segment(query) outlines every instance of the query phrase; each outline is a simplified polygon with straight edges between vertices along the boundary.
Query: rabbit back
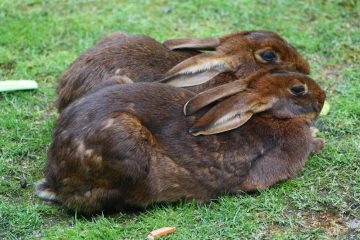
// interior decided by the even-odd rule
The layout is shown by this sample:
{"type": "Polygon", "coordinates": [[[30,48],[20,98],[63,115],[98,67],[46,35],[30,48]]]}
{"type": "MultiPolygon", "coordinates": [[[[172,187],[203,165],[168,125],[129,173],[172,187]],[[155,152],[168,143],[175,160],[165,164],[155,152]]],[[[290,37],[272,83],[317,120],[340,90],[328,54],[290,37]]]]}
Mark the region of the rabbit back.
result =
{"type": "Polygon", "coordinates": [[[149,82],[161,79],[166,72],[175,65],[184,60],[197,54],[199,52],[190,50],[182,51],[171,51],[152,38],[144,35],[138,35],[130,36],[125,33],[117,32],[104,37],[92,48],[81,54],[62,75],[58,83],[57,90],[58,96],[57,105],[60,112],[69,104],[76,99],[99,88],[103,82],[110,80],[116,73],[119,69],[122,75],[125,75],[135,82],[149,82]]]}

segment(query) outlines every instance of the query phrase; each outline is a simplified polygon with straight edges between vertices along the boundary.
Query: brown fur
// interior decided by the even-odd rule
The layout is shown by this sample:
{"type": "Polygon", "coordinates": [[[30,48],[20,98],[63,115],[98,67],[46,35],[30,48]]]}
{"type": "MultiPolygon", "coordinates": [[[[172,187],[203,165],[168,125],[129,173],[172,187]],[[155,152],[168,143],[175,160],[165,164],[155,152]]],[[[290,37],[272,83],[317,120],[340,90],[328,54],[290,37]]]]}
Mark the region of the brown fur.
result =
{"type": "MultiPolygon", "coordinates": [[[[172,81],[184,76],[178,72],[189,66],[196,66],[196,62],[207,62],[218,59],[225,61],[222,67],[216,66],[212,69],[197,69],[197,73],[203,73],[210,70],[217,72],[212,80],[210,75],[208,81],[196,86],[191,82],[188,89],[195,92],[200,92],[206,89],[229,82],[248,75],[260,68],[266,68],[281,65],[291,66],[298,71],[308,73],[309,67],[306,61],[288,43],[275,33],[264,31],[245,31],[227,35],[219,38],[190,39],[180,40],[189,43],[187,49],[172,51],[165,47],[171,44],[173,48],[181,48],[177,39],[169,40],[162,44],[147,36],[130,36],[125,33],[114,33],[107,36],[97,43],[95,47],[88,50],[77,58],[64,73],[60,78],[57,88],[58,97],[57,106],[60,112],[73,101],[97,89],[118,82],[112,78],[120,68],[122,75],[126,75],[135,82],[151,82],[161,79],[172,81]],[[263,63],[257,59],[256,52],[270,48],[280,56],[281,62],[263,63]],[[196,51],[203,49],[213,50],[210,55],[196,51]]],[[[184,84],[191,79],[191,74],[186,74],[184,84]]]]}
{"type": "Polygon", "coordinates": [[[125,206],[145,206],[153,202],[174,201],[179,199],[205,201],[225,193],[236,193],[266,188],[277,182],[295,176],[303,167],[310,153],[321,150],[323,142],[312,137],[309,124],[322,108],[325,96],[319,86],[307,77],[297,73],[283,72],[271,72],[253,76],[246,91],[264,92],[263,96],[268,97],[267,90],[278,95],[277,103],[266,111],[255,115],[240,128],[214,135],[194,137],[186,131],[193,126],[196,118],[207,110],[200,111],[194,116],[183,116],[183,105],[195,94],[187,90],[157,83],[126,84],[107,87],[76,101],[61,113],[56,125],[45,171],[45,179],[37,187],[39,197],[48,196],[59,201],[67,207],[86,213],[94,213],[99,211],[120,209],[125,206]],[[295,97],[287,93],[295,77],[307,84],[309,91],[307,95],[295,97]],[[314,103],[319,104],[318,108],[309,107],[314,103]]]}

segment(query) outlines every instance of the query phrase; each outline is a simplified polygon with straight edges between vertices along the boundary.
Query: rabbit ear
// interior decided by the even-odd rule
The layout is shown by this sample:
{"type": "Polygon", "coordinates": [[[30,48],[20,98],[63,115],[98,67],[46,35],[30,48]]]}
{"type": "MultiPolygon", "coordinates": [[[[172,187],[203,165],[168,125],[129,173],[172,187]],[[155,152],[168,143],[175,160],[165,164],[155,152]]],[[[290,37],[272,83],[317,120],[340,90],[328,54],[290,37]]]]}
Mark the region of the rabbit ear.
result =
{"type": "Polygon", "coordinates": [[[239,127],[245,123],[251,118],[253,114],[264,111],[270,109],[274,105],[276,101],[276,97],[270,97],[264,98],[258,94],[248,93],[243,92],[245,93],[238,95],[229,98],[218,104],[196,121],[194,125],[190,128],[189,132],[194,136],[201,135],[208,135],[215,134],[231,130],[239,127]]]}
{"type": "Polygon", "coordinates": [[[246,89],[248,83],[244,80],[238,80],[233,82],[215,87],[211,89],[207,90],[196,95],[187,102],[184,106],[184,113],[185,115],[189,115],[193,114],[199,110],[212,103],[223,98],[233,95],[242,91],[246,89]]]}
{"type": "Polygon", "coordinates": [[[219,38],[214,37],[212,38],[193,38],[173,39],[167,40],[163,42],[163,45],[167,48],[171,50],[180,49],[188,49],[209,50],[213,50],[218,46],[219,46],[220,42],[219,38]]]}
{"type": "Polygon", "coordinates": [[[247,88],[249,82],[271,72],[275,71],[277,69],[270,69],[272,70],[264,69],[259,69],[259,70],[251,74],[246,78],[235,81],[215,87],[200,93],[191,98],[184,106],[184,115],[191,115],[195,113],[201,109],[218,100],[225,98],[243,91],[247,88]]]}
{"type": "Polygon", "coordinates": [[[189,58],[178,64],[168,71],[165,76],[160,82],[165,83],[178,87],[185,87],[197,85],[204,83],[208,81],[217,75],[223,72],[234,71],[236,67],[239,63],[237,63],[237,59],[233,56],[229,56],[222,53],[216,52],[208,52],[210,53],[205,53],[189,58]]]}

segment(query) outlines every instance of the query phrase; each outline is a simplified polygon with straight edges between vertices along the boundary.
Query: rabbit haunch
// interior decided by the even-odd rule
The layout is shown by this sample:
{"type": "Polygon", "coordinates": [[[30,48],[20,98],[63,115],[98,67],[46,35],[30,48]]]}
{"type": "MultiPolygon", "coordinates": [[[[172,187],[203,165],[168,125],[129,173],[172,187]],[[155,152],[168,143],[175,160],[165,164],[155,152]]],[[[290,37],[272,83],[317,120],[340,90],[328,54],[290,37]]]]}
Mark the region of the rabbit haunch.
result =
{"type": "MultiPolygon", "coordinates": [[[[309,123],[320,113],[325,97],[324,93],[317,84],[307,77],[298,73],[274,72],[256,73],[244,81],[248,83],[246,90],[237,92],[215,105],[214,117],[207,117],[210,112],[207,106],[197,110],[194,116],[183,116],[183,106],[188,100],[194,98],[195,94],[185,89],[157,83],[124,84],[104,88],[75,102],[62,112],[56,124],[45,170],[45,178],[37,186],[38,197],[55,199],[68,207],[86,213],[93,213],[103,210],[118,210],[125,206],[145,206],[153,202],[174,201],[180,199],[201,201],[207,201],[219,195],[266,188],[279,181],[294,177],[303,167],[310,153],[321,151],[323,140],[312,138],[309,123]],[[231,106],[230,101],[238,101],[238,98],[249,98],[237,107],[246,107],[247,111],[239,112],[239,118],[243,114],[256,114],[242,123],[242,127],[219,134],[195,137],[188,133],[188,129],[201,132],[212,131],[214,121],[227,111],[236,111],[236,106],[231,106]],[[308,92],[297,95],[300,91],[292,91],[293,86],[306,86],[308,92]],[[264,109],[261,105],[264,98],[273,99],[272,105],[264,109]],[[220,113],[216,108],[218,104],[223,104],[220,113]],[[250,106],[246,106],[247,102],[252,102],[250,106]]],[[[224,121],[225,129],[228,123],[224,121]]]]}
{"type": "Polygon", "coordinates": [[[162,44],[147,36],[130,36],[125,33],[114,33],[107,36],[97,43],[95,47],[88,50],[77,58],[64,73],[60,78],[57,88],[58,97],[57,102],[59,111],[63,110],[68,104],[86,94],[111,83],[118,83],[113,78],[116,72],[120,70],[122,75],[126,75],[135,82],[152,82],[160,79],[164,82],[176,86],[185,87],[192,91],[197,92],[235,80],[259,69],[277,66],[289,66],[298,72],[309,73],[309,64],[285,40],[275,33],[266,31],[243,31],[219,37],[209,38],[191,38],[167,40],[162,44]],[[209,50],[203,53],[198,50],[209,50]]]}

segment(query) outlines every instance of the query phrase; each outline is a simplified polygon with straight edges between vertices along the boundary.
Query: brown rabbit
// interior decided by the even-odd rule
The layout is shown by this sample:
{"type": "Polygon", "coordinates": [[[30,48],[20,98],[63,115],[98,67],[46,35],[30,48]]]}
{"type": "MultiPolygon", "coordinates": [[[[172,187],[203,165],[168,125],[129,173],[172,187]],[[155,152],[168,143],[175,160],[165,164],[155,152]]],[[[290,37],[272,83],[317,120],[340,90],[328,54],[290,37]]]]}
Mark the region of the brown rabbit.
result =
{"type": "MultiPolygon", "coordinates": [[[[68,207],[86,213],[93,213],[103,210],[118,210],[125,206],[145,206],[153,202],[174,201],[179,199],[205,201],[222,194],[264,189],[279,181],[295,176],[303,167],[310,153],[314,151],[318,152],[322,149],[323,141],[312,137],[309,126],[310,122],[319,114],[324,102],[325,94],[313,80],[302,74],[278,70],[258,72],[240,82],[229,83],[242,85],[237,90],[210,110],[205,108],[197,111],[208,103],[198,104],[195,116],[183,116],[183,105],[196,94],[184,89],[157,83],[124,84],[103,88],[76,101],[61,113],[56,125],[45,171],[45,178],[37,184],[37,196],[47,200],[56,200],[68,207]],[[234,128],[233,122],[241,122],[242,126],[231,131],[226,131],[234,128]],[[212,135],[220,129],[228,132],[212,135]],[[197,121],[203,110],[206,114],[197,121]],[[208,117],[211,111],[215,117],[208,117]],[[193,137],[200,134],[209,135],[193,137]]],[[[193,99],[186,105],[186,109],[199,103],[202,99],[193,99]]],[[[219,96],[214,94],[214,102],[219,96]]]]}
{"type": "Polygon", "coordinates": [[[285,40],[275,33],[266,31],[243,31],[219,37],[209,38],[192,38],[168,40],[162,44],[147,36],[130,36],[124,33],[114,33],[105,37],[93,48],[80,55],[63,74],[58,84],[57,91],[58,95],[57,104],[59,111],[63,110],[67,105],[76,99],[96,89],[113,76],[117,70],[121,70],[121,74],[127,76],[135,82],[151,82],[161,79],[165,82],[175,86],[186,87],[191,91],[200,92],[208,88],[226,83],[248,75],[258,69],[283,65],[291,66],[297,71],[309,74],[309,65],[285,40]],[[202,54],[197,50],[211,50],[202,54]]]}

